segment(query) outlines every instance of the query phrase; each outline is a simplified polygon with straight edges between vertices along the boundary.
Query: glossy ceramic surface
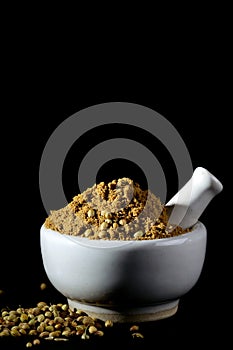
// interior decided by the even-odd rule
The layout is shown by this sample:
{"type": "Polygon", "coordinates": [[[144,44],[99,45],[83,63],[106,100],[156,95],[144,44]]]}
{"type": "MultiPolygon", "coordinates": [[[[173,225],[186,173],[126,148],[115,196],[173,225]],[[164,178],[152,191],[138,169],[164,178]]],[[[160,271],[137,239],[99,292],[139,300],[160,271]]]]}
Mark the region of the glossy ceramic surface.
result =
{"type": "Polygon", "coordinates": [[[175,237],[157,240],[141,241],[124,241],[90,240],[86,238],[64,235],[41,226],[41,249],[43,262],[47,275],[54,287],[64,295],[73,307],[75,302],[95,307],[113,309],[130,309],[155,306],[172,301],[177,300],[194,286],[200,275],[204,262],[206,247],[206,229],[202,223],[198,222],[191,232],[175,237]]]}

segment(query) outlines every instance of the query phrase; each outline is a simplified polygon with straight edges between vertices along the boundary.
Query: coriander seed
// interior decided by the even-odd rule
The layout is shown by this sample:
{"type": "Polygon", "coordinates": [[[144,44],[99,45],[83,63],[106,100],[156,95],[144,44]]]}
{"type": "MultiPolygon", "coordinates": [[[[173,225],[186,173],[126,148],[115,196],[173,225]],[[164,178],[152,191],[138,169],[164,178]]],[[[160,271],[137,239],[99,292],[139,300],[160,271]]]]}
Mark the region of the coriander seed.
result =
{"type": "Polygon", "coordinates": [[[144,236],[144,232],[141,230],[137,231],[134,235],[134,239],[135,237],[136,239],[144,236]]]}
{"type": "Polygon", "coordinates": [[[37,331],[35,329],[31,329],[33,330],[30,330],[28,334],[32,336],[33,336],[37,335],[37,331]]]}
{"type": "Polygon", "coordinates": [[[44,315],[46,316],[44,317],[50,318],[54,315],[50,312],[52,311],[46,311],[44,315]]]}
{"type": "Polygon", "coordinates": [[[96,216],[95,215],[95,210],[94,209],[90,209],[87,214],[89,218],[96,216]]]}
{"type": "Polygon", "coordinates": [[[98,330],[95,326],[91,325],[88,329],[89,333],[92,334],[96,333],[97,329],[98,330]]]}
{"type": "Polygon", "coordinates": [[[113,322],[110,320],[106,320],[105,323],[105,327],[108,327],[106,328],[111,327],[113,326],[113,322]]]}
{"type": "Polygon", "coordinates": [[[101,231],[100,233],[99,231],[98,237],[101,238],[106,238],[107,236],[107,232],[105,231],[101,231]]]}
{"type": "Polygon", "coordinates": [[[38,304],[37,302],[37,307],[41,309],[42,308],[45,306],[46,306],[48,305],[44,302],[39,302],[38,304]]]}
{"type": "Polygon", "coordinates": [[[102,337],[104,334],[104,332],[100,330],[97,330],[95,333],[95,335],[102,337]]]}
{"type": "Polygon", "coordinates": [[[100,230],[106,230],[108,227],[108,223],[104,222],[100,225],[100,230]]]}
{"type": "Polygon", "coordinates": [[[61,307],[61,308],[63,311],[67,311],[69,308],[68,304],[63,304],[61,307]]]}
{"type": "Polygon", "coordinates": [[[124,225],[127,223],[125,219],[121,219],[120,221],[119,219],[119,224],[123,226],[124,225]]]}
{"type": "Polygon", "coordinates": [[[105,211],[104,216],[106,219],[111,219],[112,218],[112,214],[110,212],[106,212],[105,211]]]}
{"type": "MultiPolygon", "coordinates": [[[[45,331],[41,333],[40,332],[39,337],[44,338],[48,337],[49,336],[49,332],[47,331],[45,331]]],[[[36,333],[35,335],[37,335],[36,333]]]]}
{"type": "Polygon", "coordinates": [[[12,336],[21,336],[21,335],[17,329],[12,329],[10,332],[12,336]]]}
{"type": "Polygon", "coordinates": [[[87,340],[91,338],[90,337],[88,334],[84,333],[81,335],[81,339],[87,340]]]}
{"type": "Polygon", "coordinates": [[[144,337],[141,333],[137,332],[133,333],[132,332],[132,337],[135,338],[144,338],[144,337]]]}
{"type": "Polygon", "coordinates": [[[54,341],[57,341],[55,342],[60,341],[62,342],[63,340],[63,342],[68,341],[70,340],[66,338],[54,338],[54,341]]]}
{"type": "Polygon", "coordinates": [[[24,313],[22,313],[20,317],[20,321],[23,322],[27,321],[28,319],[28,315],[24,313]]]}
{"type": "Polygon", "coordinates": [[[62,336],[69,337],[71,333],[71,331],[69,330],[65,330],[62,332],[62,336]]]}
{"type": "Polygon", "coordinates": [[[45,316],[42,314],[38,315],[37,318],[38,322],[40,322],[40,323],[44,321],[45,320],[45,316]]]}
{"type": "Polygon", "coordinates": [[[40,286],[40,290],[42,291],[46,289],[47,287],[46,283],[41,283],[40,286]]]}
{"type": "Polygon", "coordinates": [[[89,237],[92,233],[92,230],[91,229],[87,229],[86,231],[85,229],[84,235],[85,237],[89,237]]]}

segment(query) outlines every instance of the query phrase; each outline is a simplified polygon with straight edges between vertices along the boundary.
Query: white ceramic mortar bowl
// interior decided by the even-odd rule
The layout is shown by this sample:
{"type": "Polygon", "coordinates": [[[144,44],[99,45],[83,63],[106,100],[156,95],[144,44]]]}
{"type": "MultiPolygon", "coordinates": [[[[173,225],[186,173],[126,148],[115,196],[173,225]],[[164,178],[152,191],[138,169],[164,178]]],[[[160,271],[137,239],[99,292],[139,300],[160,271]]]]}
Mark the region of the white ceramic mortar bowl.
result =
{"type": "Polygon", "coordinates": [[[111,319],[118,322],[145,321],[168,317],[174,314],[177,310],[179,299],[195,285],[201,273],[205,257],[206,247],[206,227],[199,221],[191,232],[175,237],[156,240],[140,241],[126,241],[92,240],[80,237],[64,235],[42,226],[40,234],[42,259],[46,273],[53,286],[66,297],[71,308],[78,308],[104,320],[111,319]]]}

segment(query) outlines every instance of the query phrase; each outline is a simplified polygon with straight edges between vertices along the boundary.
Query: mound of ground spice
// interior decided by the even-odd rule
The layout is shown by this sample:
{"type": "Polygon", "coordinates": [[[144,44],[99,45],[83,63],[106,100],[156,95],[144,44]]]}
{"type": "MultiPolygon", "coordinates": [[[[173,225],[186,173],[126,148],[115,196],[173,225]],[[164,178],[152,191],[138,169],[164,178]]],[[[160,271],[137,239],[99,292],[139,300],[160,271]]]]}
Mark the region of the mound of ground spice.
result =
{"type": "Polygon", "coordinates": [[[130,179],[125,177],[107,183],[101,182],[95,185],[74,197],[72,201],[66,206],[58,210],[52,210],[50,214],[46,219],[44,223],[45,227],[59,232],[63,234],[85,237],[91,239],[130,240],[144,240],[166,238],[182,234],[188,231],[178,226],[172,227],[168,222],[168,214],[166,208],[156,196],[149,190],[142,190],[139,184],[130,179]]]}

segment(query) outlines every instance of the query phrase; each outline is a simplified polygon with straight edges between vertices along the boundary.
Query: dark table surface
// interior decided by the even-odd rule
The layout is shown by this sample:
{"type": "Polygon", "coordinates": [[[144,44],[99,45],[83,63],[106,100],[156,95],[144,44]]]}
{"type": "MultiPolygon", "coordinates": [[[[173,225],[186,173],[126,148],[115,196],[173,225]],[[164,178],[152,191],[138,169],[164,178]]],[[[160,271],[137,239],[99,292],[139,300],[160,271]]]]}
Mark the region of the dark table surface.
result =
{"type": "MultiPolygon", "coordinates": [[[[57,343],[49,341],[42,341],[40,345],[40,349],[87,349],[123,347],[126,348],[138,349],[147,347],[152,348],[160,346],[166,349],[172,347],[187,348],[191,344],[199,347],[204,341],[214,345],[219,342],[224,343],[224,328],[222,323],[224,322],[224,311],[216,301],[213,294],[211,299],[204,285],[205,274],[203,274],[196,286],[187,295],[182,297],[180,301],[177,313],[171,317],[166,319],[138,324],[141,332],[145,338],[133,338],[129,329],[132,324],[114,324],[113,328],[107,330],[104,336],[100,338],[93,337],[89,340],[82,340],[77,336],[65,343],[57,343]]],[[[18,305],[25,306],[35,306],[38,301],[44,301],[54,303],[59,302],[66,303],[65,298],[55,291],[48,281],[44,278],[47,284],[47,289],[43,291],[39,291],[39,283],[28,287],[22,285],[19,292],[17,287],[13,290],[7,290],[6,295],[2,297],[1,304],[14,308],[18,305]]],[[[25,343],[31,339],[21,335],[21,338],[8,337],[0,340],[0,349],[7,349],[14,348],[21,349],[25,349],[25,343]]]]}
{"type": "MultiPolygon", "coordinates": [[[[232,158],[229,144],[228,109],[226,103],[229,99],[229,92],[225,85],[221,74],[213,75],[212,71],[216,69],[215,54],[212,54],[207,64],[214,63],[203,70],[192,64],[192,69],[182,66],[161,72],[160,81],[156,70],[141,76],[133,74],[126,82],[119,77],[117,87],[107,75],[103,82],[103,75],[96,77],[85,73],[81,81],[81,73],[76,75],[71,74],[57,75],[57,70],[52,65],[45,70],[39,65],[35,67],[29,65],[11,66],[11,70],[7,72],[6,87],[4,91],[4,132],[9,136],[8,143],[3,142],[2,151],[1,185],[8,190],[1,194],[4,211],[1,222],[1,239],[0,243],[1,255],[0,288],[6,292],[0,299],[1,307],[33,306],[39,301],[44,300],[50,303],[67,301],[50,284],[43,268],[40,251],[39,230],[47,214],[43,206],[40,196],[38,177],[41,156],[46,143],[52,133],[61,122],[81,109],[100,103],[114,101],[122,101],[140,104],[153,109],[169,120],[181,135],[190,153],[194,168],[202,165],[215,175],[224,185],[224,191],[212,201],[200,219],[206,226],[208,235],[206,257],[202,273],[194,288],[181,298],[177,313],[169,318],[139,325],[145,339],[132,339],[128,330],[130,325],[116,325],[109,334],[97,340],[83,341],[76,339],[64,344],[43,343],[40,349],[107,349],[116,348],[141,349],[175,348],[186,349],[192,346],[200,347],[204,344],[219,345],[223,348],[230,335],[227,315],[232,313],[231,301],[232,295],[230,284],[232,278],[230,258],[231,254],[232,232],[226,224],[226,204],[227,182],[226,176],[232,158]],[[42,292],[39,287],[41,282],[46,282],[48,287],[42,292]]],[[[76,194],[77,163],[73,170],[70,157],[64,167],[63,179],[68,201],[76,194]]],[[[177,183],[172,183],[174,167],[171,159],[164,159],[164,151],[159,147],[154,150],[162,153],[155,155],[160,159],[170,186],[168,197],[175,192],[177,183]]],[[[0,350],[25,349],[25,339],[0,339],[0,350]]],[[[98,134],[97,142],[101,142],[98,134]]],[[[89,146],[88,141],[83,147],[89,146]]]]}
{"type": "MultiPolygon", "coordinates": [[[[229,336],[229,324],[226,317],[230,309],[229,301],[228,276],[228,270],[223,268],[229,258],[223,255],[216,256],[223,247],[216,245],[215,241],[219,233],[217,229],[209,222],[205,214],[203,220],[207,227],[207,231],[209,236],[205,262],[200,278],[194,287],[180,299],[178,310],[175,315],[169,318],[152,322],[139,323],[140,331],[144,335],[144,339],[132,338],[129,328],[133,324],[115,324],[113,328],[100,339],[81,340],[78,336],[67,343],[52,343],[46,340],[40,345],[40,349],[77,349],[122,348],[142,349],[162,346],[166,349],[172,347],[185,349],[191,345],[199,347],[204,342],[211,344],[225,344],[229,336]]],[[[4,246],[6,263],[2,263],[1,287],[5,292],[0,299],[1,308],[7,306],[15,310],[18,306],[27,307],[33,307],[40,301],[45,301],[52,304],[57,303],[65,303],[66,299],[51,285],[43,268],[39,249],[32,245],[18,246],[13,249],[10,238],[4,246]],[[44,290],[40,290],[40,285],[44,281],[48,287],[44,290]]],[[[0,349],[5,350],[15,348],[24,350],[27,339],[23,337],[19,338],[8,337],[0,340],[0,349]]],[[[210,208],[210,212],[214,212],[214,208],[210,208]]],[[[32,233],[38,235],[38,231],[32,233]]]]}

